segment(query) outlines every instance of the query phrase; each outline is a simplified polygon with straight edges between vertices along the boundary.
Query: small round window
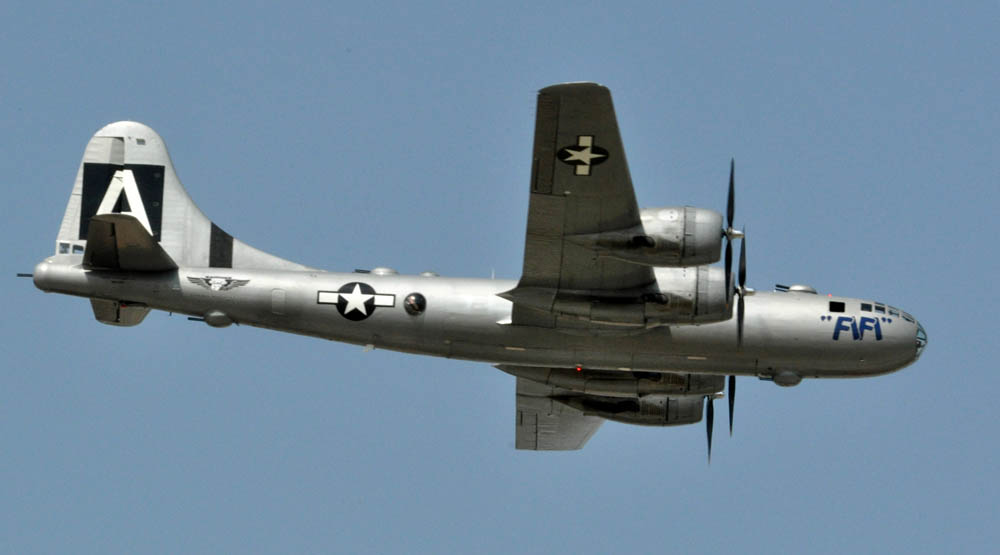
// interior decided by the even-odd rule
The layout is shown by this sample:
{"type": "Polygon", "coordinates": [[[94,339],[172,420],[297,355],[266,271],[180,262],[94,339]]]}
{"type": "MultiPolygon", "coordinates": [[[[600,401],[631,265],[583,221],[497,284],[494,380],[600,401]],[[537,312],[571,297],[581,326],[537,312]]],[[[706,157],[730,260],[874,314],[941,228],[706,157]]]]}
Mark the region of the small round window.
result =
{"type": "Polygon", "coordinates": [[[403,304],[407,313],[411,315],[418,315],[423,313],[426,308],[426,299],[421,293],[412,293],[407,295],[403,304]]]}

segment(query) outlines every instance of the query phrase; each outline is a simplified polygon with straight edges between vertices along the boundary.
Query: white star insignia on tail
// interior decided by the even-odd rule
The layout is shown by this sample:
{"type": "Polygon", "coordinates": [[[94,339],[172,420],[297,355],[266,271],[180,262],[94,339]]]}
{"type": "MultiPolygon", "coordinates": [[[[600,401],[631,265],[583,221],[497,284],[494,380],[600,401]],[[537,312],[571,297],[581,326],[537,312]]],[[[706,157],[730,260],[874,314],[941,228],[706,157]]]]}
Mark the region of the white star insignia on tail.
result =
{"type": "Polygon", "coordinates": [[[593,165],[597,165],[606,161],[609,155],[607,150],[594,144],[594,136],[588,135],[578,136],[577,144],[564,147],[558,151],[557,156],[564,163],[575,166],[574,173],[579,176],[589,176],[593,165]]]}

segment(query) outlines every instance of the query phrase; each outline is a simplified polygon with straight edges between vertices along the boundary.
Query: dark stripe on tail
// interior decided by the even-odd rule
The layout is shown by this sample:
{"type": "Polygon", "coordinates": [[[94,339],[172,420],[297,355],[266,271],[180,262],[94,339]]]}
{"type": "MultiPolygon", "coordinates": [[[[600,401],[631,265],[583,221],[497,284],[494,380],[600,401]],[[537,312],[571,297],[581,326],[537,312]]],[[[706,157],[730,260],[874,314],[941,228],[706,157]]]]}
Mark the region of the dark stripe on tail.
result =
{"type": "Polygon", "coordinates": [[[211,228],[209,263],[209,267],[226,268],[232,268],[233,237],[221,229],[216,224],[212,223],[211,228]]]}

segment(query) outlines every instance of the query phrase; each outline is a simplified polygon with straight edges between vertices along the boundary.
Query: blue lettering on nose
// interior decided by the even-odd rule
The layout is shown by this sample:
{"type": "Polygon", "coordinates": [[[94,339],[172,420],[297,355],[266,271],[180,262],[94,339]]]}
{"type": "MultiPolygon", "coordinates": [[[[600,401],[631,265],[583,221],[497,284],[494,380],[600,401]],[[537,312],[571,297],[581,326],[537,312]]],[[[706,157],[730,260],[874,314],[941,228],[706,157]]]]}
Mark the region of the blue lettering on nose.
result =
{"type": "Polygon", "coordinates": [[[853,326],[853,321],[851,317],[841,316],[837,320],[833,334],[833,340],[839,340],[840,331],[853,331],[854,339],[857,339],[858,333],[857,329],[853,326]],[[850,322],[852,325],[846,325],[850,322]]]}
{"type": "Polygon", "coordinates": [[[882,341],[882,335],[881,324],[877,318],[865,317],[861,317],[859,321],[852,317],[840,316],[837,320],[832,337],[834,341],[839,339],[841,331],[851,331],[853,340],[863,340],[865,331],[870,331],[874,332],[876,341],[882,341]]]}
{"type": "Polygon", "coordinates": [[[878,319],[869,317],[862,317],[860,323],[860,330],[862,338],[863,340],[864,330],[870,330],[875,332],[876,341],[882,340],[882,335],[880,323],[878,319]]]}
{"type": "Polygon", "coordinates": [[[874,325],[877,321],[875,319],[868,317],[862,317],[860,320],[860,331],[861,339],[863,339],[865,329],[874,331],[874,325]]]}

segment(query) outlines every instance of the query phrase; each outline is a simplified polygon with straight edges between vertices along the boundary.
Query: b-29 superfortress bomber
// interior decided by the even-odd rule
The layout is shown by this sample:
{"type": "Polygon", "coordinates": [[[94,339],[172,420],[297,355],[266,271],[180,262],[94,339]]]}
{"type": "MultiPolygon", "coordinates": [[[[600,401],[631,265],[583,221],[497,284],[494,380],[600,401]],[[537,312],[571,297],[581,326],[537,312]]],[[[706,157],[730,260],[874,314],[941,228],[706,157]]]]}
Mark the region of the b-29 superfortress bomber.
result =
{"type": "Polygon", "coordinates": [[[750,376],[790,387],[807,378],[841,378],[873,376],[896,371],[916,361],[928,340],[922,325],[906,311],[872,300],[819,295],[807,285],[778,286],[775,291],[755,291],[746,286],[746,237],[734,227],[735,170],[731,162],[726,214],[689,206],[638,208],[609,89],[589,82],[547,86],[538,95],[523,268],[520,280],[452,278],[432,274],[402,275],[388,268],[349,272],[321,271],[265,253],[234,238],[201,213],[180,182],[161,136],[143,124],[123,120],[103,127],[88,142],[51,255],[35,267],[32,280],[40,290],[89,298],[97,321],[116,326],[137,326],[152,309],[184,314],[218,328],[236,323],[383,349],[490,363],[516,377],[515,446],[522,450],[568,450],[581,448],[605,420],[652,426],[694,424],[705,418],[710,456],[715,400],[728,393],[730,434],[732,430],[736,376],[750,376]],[[733,241],[741,241],[734,273],[733,241]]]}

